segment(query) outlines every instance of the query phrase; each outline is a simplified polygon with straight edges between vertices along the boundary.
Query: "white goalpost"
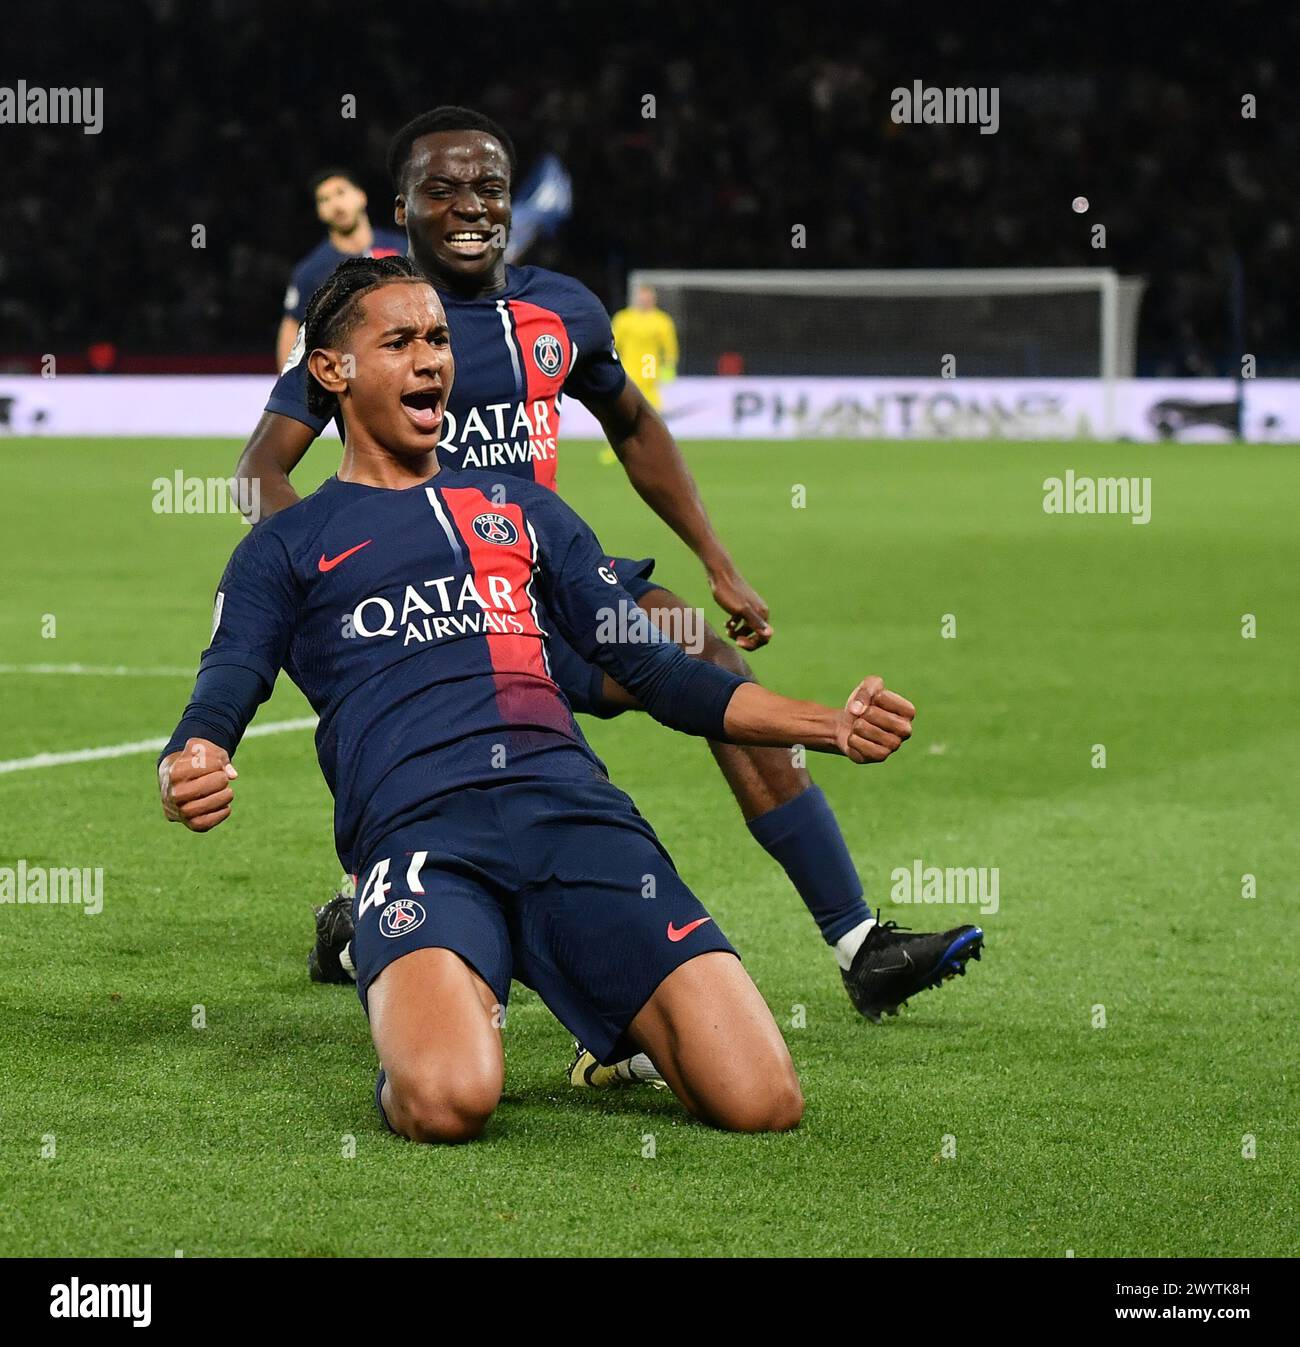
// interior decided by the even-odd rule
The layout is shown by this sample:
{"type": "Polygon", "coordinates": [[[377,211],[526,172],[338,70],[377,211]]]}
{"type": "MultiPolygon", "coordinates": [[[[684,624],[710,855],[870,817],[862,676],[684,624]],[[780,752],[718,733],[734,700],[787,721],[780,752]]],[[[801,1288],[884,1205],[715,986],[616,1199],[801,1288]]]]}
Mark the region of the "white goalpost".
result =
{"type": "Polygon", "coordinates": [[[769,377],[1088,378],[1103,381],[1109,406],[1114,382],[1135,374],[1137,322],[1145,280],[1121,276],[1111,268],[1027,269],[690,271],[686,270],[638,270],[629,277],[629,303],[641,285],[654,287],[659,305],[676,321],[681,352],[677,371],[683,375],[743,374],[769,377]]]}

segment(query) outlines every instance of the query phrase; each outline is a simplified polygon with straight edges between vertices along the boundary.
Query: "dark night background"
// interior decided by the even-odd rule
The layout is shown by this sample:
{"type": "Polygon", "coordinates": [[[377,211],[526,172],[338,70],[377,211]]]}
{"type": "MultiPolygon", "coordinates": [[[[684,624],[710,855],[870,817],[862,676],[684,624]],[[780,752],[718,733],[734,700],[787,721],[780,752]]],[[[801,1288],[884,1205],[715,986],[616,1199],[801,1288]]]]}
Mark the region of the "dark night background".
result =
{"type": "Polygon", "coordinates": [[[141,1],[53,5],[7,4],[0,84],[104,86],[104,128],[0,126],[4,182],[0,222],[0,364],[45,351],[76,355],[105,340],[126,353],[269,356],[288,270],[322,237],[305,183],[313,168],[335,162],[356,166],[370,194],[372,224],[389,223],[391,194],[382,166],[388,135],[409,116],[441,102],[464,102],[495,115],[517,139],[523,171],[545,149],[557,151],[574,177],[575,212],[560,236],[534,249],[526,260],[574,273],[616,307],[630,267],[1109,266],[1150,279],[1140,330],[1140,374],[1233,373],[1239,359],[1230,316],[1236,275],[1245,323],[1240,335],[1264,374],[1299,374],[1300,101],[1291,64],[1300,48],[1300,6],[1242,0],[1216,5],[815,5],[483,0],[457,6],[141,1]],[[999,134],[958,126],[894,126],[889,91],[916,78],[930,85],[998,85],[1001,95],[999,134]],[[1088,246],[1092,222],[1107,224],[1106,251],[1088,246]],[[808,226],[807,250],[790,249],[792,224],[808,226]],[[190,248],[192,224],[206,225],[207,249],[190,248]],[[341,97],[356,95],[357,119],[340,117],[341,97]],[[657,96],[657,118],[642,120],[641,97],[657,96]],[[1254,121],[1240,115],[1245,93],[1259,100],[1254,121]],[[1068,211],[1077,194],[1093,203],[1086,217],[1068,211]]]}

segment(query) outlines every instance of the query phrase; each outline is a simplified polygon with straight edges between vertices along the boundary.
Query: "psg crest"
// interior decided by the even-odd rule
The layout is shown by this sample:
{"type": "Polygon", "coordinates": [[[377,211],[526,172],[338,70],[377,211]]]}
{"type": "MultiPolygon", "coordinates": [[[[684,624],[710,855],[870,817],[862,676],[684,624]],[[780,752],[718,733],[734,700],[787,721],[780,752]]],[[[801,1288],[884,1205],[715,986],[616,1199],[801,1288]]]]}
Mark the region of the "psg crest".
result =
{"type": "Polygon", "coordinates": [[[550,333],[544,333],[536,339],[533,349],[534,360],[541,372],[548,376],[554,376],[560,371],[563,355],[561,344],[558,338],[550,333]]]}
{"type": "Polygon", "coordinates": [[[422,905],[413,899],[397,899],[385,907],[381,914],[379,924],[381,933],[386,937],[395,938],[403,936],[417,929],[424,922],[426,914],[422,905]]]}
{"type": "Polygon", "coordinates": [[[518,541],[518,531],[512,521],[498,513],[484,513],[476,517],[471,524],[476,535],[483,540],[508,547],[518,541]]]}

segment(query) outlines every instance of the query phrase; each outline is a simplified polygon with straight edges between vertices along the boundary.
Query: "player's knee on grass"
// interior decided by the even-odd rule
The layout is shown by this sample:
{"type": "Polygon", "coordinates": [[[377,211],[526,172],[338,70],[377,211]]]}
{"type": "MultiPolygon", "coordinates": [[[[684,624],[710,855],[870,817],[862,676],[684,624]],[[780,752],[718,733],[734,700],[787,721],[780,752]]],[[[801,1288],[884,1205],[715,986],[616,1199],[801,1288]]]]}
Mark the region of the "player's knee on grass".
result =
{"type": "Polygon", "coordinates": [[[386,1085],[381,1103],[394,1130],[414,1141],[452,1143],[472,1140],[482,1132],[499,1100],[505,1078],[495,993],[454,950],[438,947],[415,949],[387,965],[369,986],[367,1003],[373,1040],[385,1069],[386,1085]]]}
{"type": "Polygon", "coordinates": [[[788,1049],[766,1003],[738,959],[731,953],[709,952],[687,961],[669,974],[629,1026],[632,1038],[646,1051],[685,1106],[700,1119],[720,1129],[739,1132],[785,1131],[797,1126],[803,1115],[802,1093],[788,1049]]]}
{"type": "Polygon", "coordinates": [[[782,1054],[784,1061],[777,1060],[757,1065],[747,1080],[730,1081],[726,1093],[706,1102],[707,1120],[724,1130],[746,1133],[790,1131],[799,1124],[803,1115],[804,1105],[800,1084],[787,1054],[782,1054]]]}
{"type": "Polygon", "coordinates": [[[453,1144],[471,1141],[481,1135],[499,1100],[501,1083],[488,1072],[419,1070],[411,1072],[389,1072],[387,1083],[388,1102],[385,1109],[393,1126],[410,1140],[432,1144],[453,1144]]]}

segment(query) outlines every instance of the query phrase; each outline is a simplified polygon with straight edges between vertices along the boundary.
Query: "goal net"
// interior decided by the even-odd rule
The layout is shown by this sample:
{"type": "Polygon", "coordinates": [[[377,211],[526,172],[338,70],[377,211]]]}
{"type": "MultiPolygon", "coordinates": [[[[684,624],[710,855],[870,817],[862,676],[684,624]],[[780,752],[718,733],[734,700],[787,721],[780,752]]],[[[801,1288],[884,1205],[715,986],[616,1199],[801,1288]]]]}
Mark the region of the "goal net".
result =
{"type": "Polygon", "coordinates": [[[978,378],[1091,377],[1108,381],[1133,375],[1138,311],[1145,282],[1104,268],[1066,269],[771,271],[635,271],[629,279],[629,303],[641,284],[654,287],[659,305],[675,320],[680,346],[679,375],[954,377],[978,378]]]}

